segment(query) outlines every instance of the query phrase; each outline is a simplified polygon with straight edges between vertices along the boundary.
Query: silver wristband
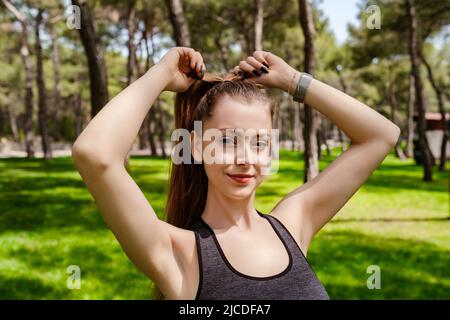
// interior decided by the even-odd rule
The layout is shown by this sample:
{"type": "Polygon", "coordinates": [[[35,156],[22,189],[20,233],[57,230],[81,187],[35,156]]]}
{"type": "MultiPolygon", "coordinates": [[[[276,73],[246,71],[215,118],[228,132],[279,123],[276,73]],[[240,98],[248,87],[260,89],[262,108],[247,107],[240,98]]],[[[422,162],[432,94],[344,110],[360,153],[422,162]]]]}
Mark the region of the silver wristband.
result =
{"type": "Polygon", "coordinates": [[[306,95],[306,93],[312,79],[313,79],[312,75],[309,74],[304,72],[301,72],[300,78],[297,83],[296,89],[293,96],[293,100],[299,102],[303,102],[306,95]]]}

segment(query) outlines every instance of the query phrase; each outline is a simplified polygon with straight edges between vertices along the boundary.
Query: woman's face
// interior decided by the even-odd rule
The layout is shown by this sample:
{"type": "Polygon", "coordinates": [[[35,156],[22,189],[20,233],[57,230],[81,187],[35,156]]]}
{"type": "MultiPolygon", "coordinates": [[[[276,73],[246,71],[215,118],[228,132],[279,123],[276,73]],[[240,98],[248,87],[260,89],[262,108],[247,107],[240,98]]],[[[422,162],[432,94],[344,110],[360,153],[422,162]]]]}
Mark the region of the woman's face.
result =
{"type": "Polygon", "coordinates": [[[271,145],[270,139],[272,124],[269,105],[258,101],[248,102],[228,96],[222,96],[214,106],[211,117],[202,123],[203,136],[202,147],[202,160],[208,179],[209,186],[228,197],[236,199],[242,199],[250,197],[264,178],[264,168],[270,167],[271,145]]]}

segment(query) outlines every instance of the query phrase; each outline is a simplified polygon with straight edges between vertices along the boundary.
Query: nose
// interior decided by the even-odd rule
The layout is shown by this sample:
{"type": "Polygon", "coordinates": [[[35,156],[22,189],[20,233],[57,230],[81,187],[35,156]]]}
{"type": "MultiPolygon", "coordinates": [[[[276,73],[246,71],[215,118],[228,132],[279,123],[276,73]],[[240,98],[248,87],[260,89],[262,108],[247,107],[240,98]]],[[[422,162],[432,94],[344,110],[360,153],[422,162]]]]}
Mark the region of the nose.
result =
{"type": "Polygon", "coordinates": [[[254,162],[254,156],[247,138],[243,138],[241,139],[244,140],[237,144],[236,159],[236,164],[244,165],[245,164],[253,164],[254,162]]]}

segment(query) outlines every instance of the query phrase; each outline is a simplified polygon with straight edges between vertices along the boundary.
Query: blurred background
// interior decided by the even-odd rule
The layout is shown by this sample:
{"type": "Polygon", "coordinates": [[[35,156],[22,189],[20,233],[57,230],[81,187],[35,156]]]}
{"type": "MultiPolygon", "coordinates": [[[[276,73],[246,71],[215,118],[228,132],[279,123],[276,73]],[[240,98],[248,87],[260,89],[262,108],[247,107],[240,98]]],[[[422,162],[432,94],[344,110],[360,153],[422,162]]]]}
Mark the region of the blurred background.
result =
{"type": "MultiPolygon", "coordinates": [[[[298,70],[306,72],[365,103],[398,125],[402,130],[399,142],[362,187],[315,238],[308,252],[308,259],[333,299],[450,299],[450,212],[448,163],[450,159],[450,60],[450,2],[434,0],[391,0],[375,1],[353,0],[110,0],[0,0],[0,299],[152,299],[153,284],[131,264],[103,220],[92,198],[72,163],[71,146],[85,126],[108,101],[152,66],[173,46],[189,46],[202,53],[208,72],[222,73],[231,70],[255,50],[271,51],[298,70]]],[[[352,144],[345,134],[325,117],[308,106],[296,103],[284,91],[268,90],[279,103],[273,125],[280,130],[280,169],[258,189],[256,207],[266,214],[288,192],[314,177],[352,144]]],[[[160,218],[164,219],[173,124],[174,92],[163,92],[152,106],[125,161],[126,168],[141,188],[160,218]]]]}

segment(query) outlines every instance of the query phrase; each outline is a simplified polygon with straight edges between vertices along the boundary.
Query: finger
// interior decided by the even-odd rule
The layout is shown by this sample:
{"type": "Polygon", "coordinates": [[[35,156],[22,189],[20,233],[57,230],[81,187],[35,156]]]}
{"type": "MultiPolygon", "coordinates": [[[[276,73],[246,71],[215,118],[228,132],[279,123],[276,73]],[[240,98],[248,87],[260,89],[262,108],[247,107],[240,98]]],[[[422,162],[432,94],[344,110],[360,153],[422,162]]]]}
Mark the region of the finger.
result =
{"type": "Polygon", "coordinates": [[[190,70],[187,75],[190,77],[201,79],[203,77],[205,69],[206,69],[204,63],[203,64],[203,59],[201,55],[198,51],[192,50],[193,51],[189,53],[190,62],[189,66],[190,70]]]}
{"type": "Polygon", "coordinates": [[[268,54],[267,52],[258,50],[256,51],[254,51],[253,56],[256,60],[263,64],[265,67],[269,68],[269,64],[265,56],[268,54]]]}
{"type": "Polygon", "coordinates": [[[250,75],[259,76],[262,74],[259,71],[255,70],[255,68],[246,61],[240,61],[239,66],[240,69],[244,71],[247,75],[252,76],[250,75]]]}
{"type": "Polygon", "coordinates": [[[202,72],[204,73],[205,66],[204,65],[203,59],[200,53],[201,52],[196,51],[195,53],[196,61],[196,66],[195,71],[200,78],[202,78],[202,72]]]}
{"type": "Polygon", "coordinates": [[[186,48],[186,46],[183,50],[184,55],[188,57],[189,63],[189,67],[190,69],[194,69],[195,67],[196,58],[195,54],[195,50],[191,48],[186,48]]]}
{"type": "Polygon", "coordinates": [[[249,56],[246,61],[252,66],[259,71],[263,72],[264,73],[269,73],[268,69],[259,61],[254,57],[253,56],[249,56]]]}
{"type": "Polygon", "coordinates": [[[235,66],[233,70],[231,72],[235,74],[236,75],[240,76],[242,78],[246,77],[245,76],[245,72],[242,70],[241,70],[239,66],[235,66]]]}

